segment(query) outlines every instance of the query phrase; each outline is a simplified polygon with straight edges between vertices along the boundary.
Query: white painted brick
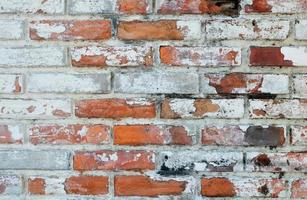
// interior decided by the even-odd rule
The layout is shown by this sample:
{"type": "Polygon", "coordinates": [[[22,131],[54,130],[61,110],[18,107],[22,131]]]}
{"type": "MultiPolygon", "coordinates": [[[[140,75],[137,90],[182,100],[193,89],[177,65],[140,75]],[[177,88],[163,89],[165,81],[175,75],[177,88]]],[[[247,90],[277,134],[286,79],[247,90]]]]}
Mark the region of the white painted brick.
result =
{"type": "Polygon", "coordinates": [[[154,72],[149,72],[119,73],[115,74],[114,82],[114,88],[115,92],[128,93],[168,93],[189,94],[197,94],[199,90],[198,87],[198,75],[195,73],[181,72],[159,71],[154,72]]]}
{"type": "Polygon", "coordinates": [[[1,0],[0,3],[0,13],[33,13],[40,14],[38,13],[55,14],[60,14],[64,13],[64,0],[1,0]]]}
{"type": "Polygon", "coordinates": [[[86,73],[82,74],[72,73],[31,73],[28,77],[28,91],[32,93],[42,92],[45,93],[51,92],[60,93],[107,93],[110,91],[111,83],[111,77],[110,73],[86,73]]]}
{"type": "Polygon", "coordinates": [[[20,177],[18,176],[6,175],[2,175],[0,176],[1,194],[4,195],[17,195],[22,193],[22,182],[20,177]]]}
{"type": "Polygon", "coordinates": [[[0,94],[3,93],[16,93],[23,92],[23,77],[22,75],[12,74],[0,74],[0,94]]]}
{"type": "Polygon", "coordinates": [[[293,96],[300,98],[307,98],[307,74],[297,74],[293,76],[293,92],[294,92],[293,96]]]}
{"type": "Polygon", "coordinates": [[[0,47],[0,66],[5,67],[30,67],[53,66],[61,66],[65,65],[66,61],[64,55],[64,49],[63,47],[59,47],[53,46],[55,47],[0,47]]]}
{"type": "Polygon", "coordinates": [[[116,2],[115,0],[68,0],[69,9],[69,13],[72,14],[92,14],[107,13],[111,13],[115,12],[116,2]]]}
{"type": "Polygon", "coordinates": [[[0,158],[1,160],[0,165],[0,169],[28,169],[57,170],[61,170],[69,169],[69,160],[70,154],[65,151],[54,150],[50,151],[43,151],[21,150],[11,150],[9,151],[0,151],[0,158]]]}
{"type": "Polygon", "coordinates": [[[24,22],[20,20],[0,20],[0,39],[7,40],[15,40],[22,39],[24,36],[24,22]]]}
{"type": "Polygon", "coordinates": [[[300,20],[296,22],[295,27],[295,39],[302,40],[307,40],[307,20],[300,20]]]}
{"type": "Polygon", "coordinates": [[[58,99],[54,100],[46,99],[0,99],[0,118],[5,118],[38,119],[63,118],[69,117],[71,113],[71,104],[70,100],[58,99]]]}
{"type": "Polygon", "coordinates": [[[257,20],[235,19],[230,20],[211,20],[206,23],[206,33],[208,39],[275,39],[279,40],[287,38],[289,31],[289,21],[281,20],[257,20]]]}

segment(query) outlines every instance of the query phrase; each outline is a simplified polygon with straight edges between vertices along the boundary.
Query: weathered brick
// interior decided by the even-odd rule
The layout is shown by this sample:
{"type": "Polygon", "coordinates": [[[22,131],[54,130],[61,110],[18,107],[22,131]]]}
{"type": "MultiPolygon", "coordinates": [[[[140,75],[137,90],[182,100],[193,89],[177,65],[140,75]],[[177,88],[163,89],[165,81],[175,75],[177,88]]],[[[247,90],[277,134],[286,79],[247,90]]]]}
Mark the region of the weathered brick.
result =
{"type": "Polygon", "coordinates": [[[293,125],[292,127],[291,125],[290,140],[291,145],[300,145],[304,146],[307,145],[307,126],[293,125]]]}
{"type": "Polygon", "coordinates": [[[132,170],[136,171],[141,170],[151,170],[155,168],[155,154],[150,151],[124,151],[100,150],[102,151],[86,152],[82,152],[80,151],[75,153],[73,160],[73,166],[75,170],[83,171],[86,170],[132,170]]]}
{"type": "Polygon", "coordinates": [[[207,126],[202,129],[202,143],[205,145],[233,145],[256,146],[281,146],[285,144],[286,132],[286,128],[281,126],[280,127],[276,126],[267,126],[245,125],[227,125],[223,126],[207,126]]]}
{"type": "Polygon", "coordinates": [[[201,92],[209,94],[255,94],[259,93],[280,94],[285,94],[289,93],[289,76],[282,74],[254,74],[236,73],[222,74],[224,73],[213,74],[209,74],[205,73],[201,78],[201,92]]]}
{"type": "Polygon", "coordinates": [[[219,47],[192,47],[160,46],[160,59],[162,64],[170,65],[175,66],[237,66],[241,64],[241,48],[219,47]]]}
{"type": "Polygon", "coordinates": [[[63,14],[64,12],[64,0],[1,0],[0,5],[0,13],[23,13],[42,14],[63,14]]]}
{"type": "Polygon", "coordinates": [[[160,153],[158,158],[159,160],[158,173],[162,175],[186,175],[195,172],[234,172],[243,171],[243,154],[239,152],[205,151],[198,150],[196,151],[177,151],[179,152],[171,151],[165,151],[160,153]]]}
{"type": "Polygon", "coordinates": [[[12,175],[0,175],[0,194],[3,195],[17,195],[22,193],[22,182],[21,177],[12,175]]]}
{"type": "Polygon", "coordinates": [[[114,144],[123,145],[132,145],[134,146],[151,144],[156,145],[168,144],[175,145],[192,145],[193,139],[190,134],[189,129],[183,126],[165,125],[118,125],[114,127],[113,134],[114,140],[114,144]]]}
{"type": "Polygon", "coordinates": [[[67,194],[71,194],[90,195],[99,195],[108,193],[108,188],[109,184],[108,181],[108,177],[100,176],[73,176],[65,180],[65,190],[67,194]]]}
{"type": "Polygon", "coordinates": [[[244,9],[246,13],[250,13],[254,12],[255,13],[278,13],[285,14],[298,13],[302,13],[306,12],[306,8],[307,6],[305,1],[299,0],[286,1],[274,0],[243,0],[242,2],[242,6],[244,9]]]}
{"type": "Polygon", "coordinates": [[[33,40],[62,40],[66,41],[73,40],[103,40],[111,38],[111,20],[43,20],[41,21],[32,21],[30,24],[30,38],[33,40]]]}
{"type": "Polygon", "coordinates": [[[152,72],[131,72],[133,73],[128,72],[116,73],[114,79],[114,91],[121,93],[167,93],[190,94],[196,94],[199,92],[198,79],[198,74],[194,73],[184,72],[160,71],[154,71],[152,72]]]}
{"type": "Polygon", "coordinates": [[[186,21],[164,20],[160,20],[158,21],[121,21],[119,22],[117,35],[119,39],[128,40],[186,40],[201,39],[201,23],[198,21],[186,21]]]}
{"type": "Polygon", "coordinates": [[[29,135],[29,139],[32,144],[59,144],[57,145],[66,144],[101,144],[108,143],[110,139],[110,127],[105,125],[99,124],[92,125],[84,124],[85,125],[79,124],[71,124],[69,125],[35,125],[28,128],[29,135]]]}
{"type": "Polygon", "coordinates": [[[111,88],[111,77],[110,73],[30,73],[27,78],[28,82],[28,87],[27,85],[28,92],[33,93],[53,93],[51,92],[60,93],[109,93],[111,88]]]}
{"type": "Polygon", "coordinates": [[[41,46],[43,47],[1,47],[0,50],[0,66],[3,67],[40,67],[45,66],[43,67],[56,66],[64,66],[66,63],[64,55],[64,48],[55,46],[45,47],[41,46]]]}
{"type": "Polygon", "coordinates": [[[277,153],[264,153],[252,152],[248,152],[246,156],[246,169],[247,171],[274,172],[306,172],[307,170],[307,152],[299,152],[277,153]]]}
{"type": "Polygon", "coordinates": [[[51,100],[49,99],[0,99],[0,118],[35,119],[42,119],[63,118],[68,118],[71,114],[71,104],[70,100],[58,99],[51,100]]]}
{"type": "Polygon", "coordinates": [[[162,102],[161,109],[161,118],[175,119],[180,118],[203,118],[207,117],[216,118],[239,118],[243,117],[244,113],[244,99],[166,99],[162,102]]]}
{"type": "Polygon", "coordinates": [[[185,190],[186,186],[186,182],[182,181],[170,180],[162,180],[164,181],[159,180],[155,180],[148,177],[139,175],[140,176],[116,176],[114,180],[115,195],[118,196],[140,196],[157,197],[163,195],[179,195],[185,190]]]}
{"type": "Polygon", "coordinates": [[[48,151],[44,151],[22,150],[2,150],[0,153],[1,162],[0,165],[0,169],[16,169],[14,170],[20,169],[43,170],[64,170],[69,169],[70,162],[69,158],[70,156],[69,152],[56,150],[48,151]]]}
{"type": "Polygon", "coordinates": [[[126,118],[155,118],[156,114],[155,102],[145,99],[90,99],[88,100],[82,100],[75,102],[76,107],[75,112],[77,117],[86,118],[111,118],[115,119],[126,118]]]}
{"type": "Polygon", "coordinates": [[[298,20],[297,22],[296,20],[295,27],[295,39],[300,40],[307,40],[307,32],[306,34],[307,28],[307,20],[298,20]]]}
{"type": "Polygon", "coordinates": [[[70,15],[71,14],[97,14],[110,13],[114,13],[115,11],[115,5],[116,1],[114,0],[102,0],[104,1],[98,0],[68,0],[68,6],[70,15]]]}
{"type": "MultiPolygon", "coordinates": [[[[23,30],[24,26],[24,22],[20,20],[0,20],[0,31],[1,29],[0,35],[0,39],[7,40],[19,40],[24,38],[24,32],[23,30]]],[[[1,6],[1,1],[0,4],[1,6]]]]}
{"type": "Polygon", "coordinates": [[[274,20],[255,20],[237,19],[233,19],[227,20],[221,19],[223,20],[210,20],[206,22],[206,34],[208,39],[220,40],[223,39],[262,39],[279,40],[286,39],[289,33],[289,21],[281,20],[280,21],[274,20]]]}
{"type": "Polygon", "coordinates": [[[307,74],[296,74],[294,75],[293,76],[293,96],[299,98],[307,98],[307,86],[306,88],[307,82],[307,74]]]}
{"type": "Polygon", "coordinates": [[[202,14],[206,13],[211,14],[236,14],[238,10],[237,11],[238,2],[234,1],[225,1],[205,0],[156,0],[157,13],[162,14],[202,14]]]}
{"type": "Polygon", "coordinates": [[[210,178],[201,178],[201,195],[208,197],[263,197],[276,198],[283,197],[287,197],[287,193],[288,185],[287,181],[280,179],[255,178],[239,177],[214,177],[210,178]]]}
{"type": "Polygon", "coordinates": [[[300,198],[306,198],[307,196],[307,183],[306,179],[298,179],[300,180],[296,180],[292,182],[291,191],[291,198],[299,199],[300,198]]]}
{"type": "Polygon", "coordinates": [[[139,47],[135,46],[133,47],[129,46],[123,47],[107,47],[91,46],[86,47],[76,47],[71,49],[71,53],[72,61],[73,66],[83,67],[88,66],[104,67],[109,66],[150,66],[153,64],[152,55],[152,51],[151,47],[139,47]]]}
{"type": "Polygon", "coordinates": [[[28,180],[28,193],[35,195],[43,195],[41,194],[52,195],[70,194],[87,195],[100,195],[108,193],[108,177],[102,176],[84,176],[80,175],[82,176],[60,177],[52,176],[54,177],[39,177],[41,176],[30,177],[28,180]]]}
{"type": "Polygon", "coordinates": [[[0,124],[0,144],[19,144],[23,143],[23,136],[22,125],[16,124],[0,124]]]}
{"type": "Polygon", "coordinates": [[[305,100],[291,99],[252,99],[254,100],[249,100],[249,109],[250,117],[253,118],[283,118],[294,119],[307,118],[307,101],[305,100]]]}
{"type": "Polygon", "coordinates": [[[292,47],[288,46],[286,47],[251,47],[250,50],[250,65],[253,66],[285,66],[289,67],[296,66],[306,66],[307,64],[307,52],[306,47],[292,47]]]}
{"type": "Polygon", "coordinates": [[[117,6],[118,12],[125,14],[147,14],[151,12],[151,0],[117,0],[117,6]]]}
{"type": "Polygon", "coordinates": [[[0,93],[19,93],[23,92],[24,88],[23,83],[23,76],[18,74],[0,74],[0,93]]]}

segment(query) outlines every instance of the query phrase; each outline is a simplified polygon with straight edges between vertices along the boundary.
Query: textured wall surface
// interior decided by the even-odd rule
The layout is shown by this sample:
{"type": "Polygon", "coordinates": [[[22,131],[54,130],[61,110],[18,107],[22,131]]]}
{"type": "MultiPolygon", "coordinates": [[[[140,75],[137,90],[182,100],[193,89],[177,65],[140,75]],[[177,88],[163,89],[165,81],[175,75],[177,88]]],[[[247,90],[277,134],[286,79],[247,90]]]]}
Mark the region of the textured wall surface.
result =
{"type": "Polygon", "coordinates": [[[221,197],[244,199],[261,198],[298,199],[307,197],[307,3],[303,0],[104,0],[0,0],[0,200],[147,200],[151,199],[174,200],[196,200],[221,197]]]}

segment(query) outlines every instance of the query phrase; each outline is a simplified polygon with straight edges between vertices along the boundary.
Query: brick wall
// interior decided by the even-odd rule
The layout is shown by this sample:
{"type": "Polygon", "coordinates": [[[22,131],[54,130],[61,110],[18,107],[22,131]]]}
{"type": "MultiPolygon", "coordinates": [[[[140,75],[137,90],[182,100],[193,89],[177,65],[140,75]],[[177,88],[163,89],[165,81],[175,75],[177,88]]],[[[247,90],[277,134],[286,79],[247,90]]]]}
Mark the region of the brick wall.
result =
{"type": "Polygon", "coordinates": [[[307,198],[307,32],[307,2],[300,0],[141,0],[0,0],[0,199],[29,200],[53,200],[144,199],[181,200],[206,199],[210,197],[237,197],[248,200],[254,197],[291,198],[307,198]]]}

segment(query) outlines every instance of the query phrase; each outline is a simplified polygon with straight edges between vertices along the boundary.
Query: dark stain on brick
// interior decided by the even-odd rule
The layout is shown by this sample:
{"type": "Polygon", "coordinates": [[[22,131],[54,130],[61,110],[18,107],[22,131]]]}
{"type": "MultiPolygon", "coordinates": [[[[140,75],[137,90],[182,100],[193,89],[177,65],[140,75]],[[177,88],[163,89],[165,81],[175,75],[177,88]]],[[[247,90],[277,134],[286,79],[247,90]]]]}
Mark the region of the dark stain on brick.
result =
{"type": "Polygon", "coordinates": [[[258,188],[258,192],[263,193],[261,194],[267,195],[269,192],[269,190],[266,184],[258,188]]]}
{"type": "Polygon", "coordinates": [[[274,127],[270,126],[266,128],[265,128],[261,126],[250,126],[246,131],[245,137],[244,139],[249,145],[262,146],[281,146],[283,145],[285,141],[284,130],[282,127],[274,127]]]}
{"type": "Polygon", "coordinates": [[[165,161],[168,160],[168,156],[165,156],[162,164],[159,171],[156,173],[164,176],[177,176],[188,175],[192,173],[190,172],[194,169],[194,165],[193,163],[188,166],[184,166],[177,168],[170,168],[165,165],[165,161]]]}
{"type": "Polygon", "coordinates": [[[255,165],[258,166],[262,167],[263,166],[269,166],[271,165],[271,161],[269,157],[265,154],[261,154],[259,155],[255,158],[253,160],[255,165]]]}
{"type": "Polygon", "coordinates": [[[252,94],[248,94],[248,99],[276,99],[277,95],[276,94],[262,93],[254,93],[252,94]]]}

